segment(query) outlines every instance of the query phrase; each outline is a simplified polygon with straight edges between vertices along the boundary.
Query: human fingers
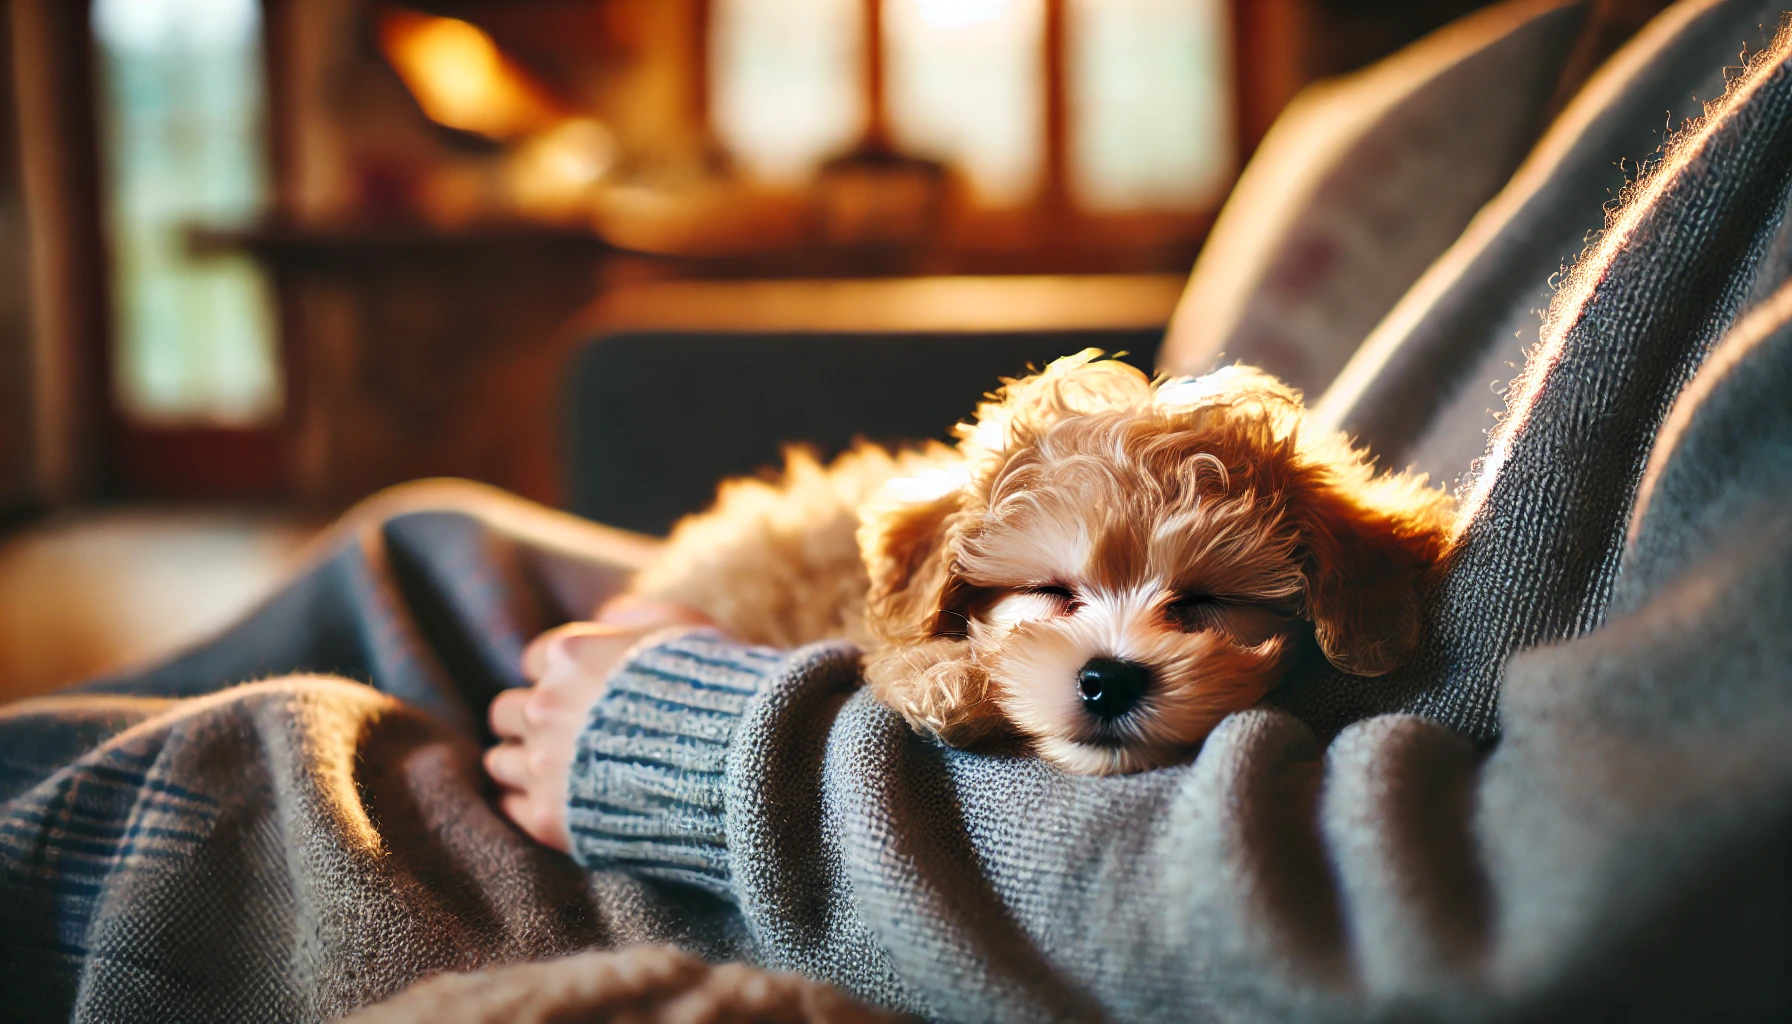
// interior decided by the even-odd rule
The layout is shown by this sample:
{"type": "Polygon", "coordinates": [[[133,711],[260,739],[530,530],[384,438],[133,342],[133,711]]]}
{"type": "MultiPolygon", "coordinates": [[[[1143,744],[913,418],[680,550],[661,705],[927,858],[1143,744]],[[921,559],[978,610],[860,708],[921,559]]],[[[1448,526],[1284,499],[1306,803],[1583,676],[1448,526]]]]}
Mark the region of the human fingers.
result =
{"type": "Polygon", "coordinates": [[[570,840],[562,811],[557,804],[538,800],[523,792],[511,791],[499,798],[500,811],[531,838],[537,842],[563,853],[570,852],[570,840]]]}
{"type": "Polygon", "coordinates": [[[539,681],[549,668],[548,652],[567,632],[585,624],[573,621],[540,633],[526,646],[521,659],[521,666],[524,676],[532,682],[539,681]]]}
{"type": "Polygon", "coordinates": [[[513,789],[526,789],[535,780],[530,768],[530,758],[524,744],[509,742],[490,747],[482,757],[487,773],[502,786],[513,789]]]}
{"type": "Polygon", "coordinates": [[[569,642],[578,637],[615,637],[630,632],[612,625],[585,621],[566,623],[538,635],[525,649],[522,659],[523,674],[531,681],[539,681],[543,675],[552,670],[558,657],[564,655],[569,642]]]}
{"type": "Polygon", "coordinates": [[[488,721],[494,734],[500,737],[513,739],[522,738],[526,731],[526,719],[525,712],[534,687],[523,687],[502,691],[494,697],[488,709],[488,721]]]}

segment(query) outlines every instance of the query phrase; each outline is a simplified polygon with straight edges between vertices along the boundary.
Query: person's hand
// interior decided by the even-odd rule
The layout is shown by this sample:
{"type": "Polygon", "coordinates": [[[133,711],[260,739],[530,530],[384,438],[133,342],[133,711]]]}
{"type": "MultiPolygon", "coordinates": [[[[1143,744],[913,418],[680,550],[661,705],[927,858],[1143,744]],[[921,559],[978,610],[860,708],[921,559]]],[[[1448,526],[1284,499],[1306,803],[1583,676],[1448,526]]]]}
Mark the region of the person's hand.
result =
{"type": "Polygon", "coordinates": [[[628,650],[648,634],[670,627],[706,625],[704,616],[681,606],[633,602],[605,607],[595,622],[572,622],[538,636],[524,652],[522,671],[535,685],[501,692],[489,706],[489,722],[500,743],[487,751],[483,763],[500,790],[498,809],[531,838],[562,853],[571,851],[565,809],[569,773],[578,734],[585,725],[590,709],[604,693],[606,679],[628,650]]]}

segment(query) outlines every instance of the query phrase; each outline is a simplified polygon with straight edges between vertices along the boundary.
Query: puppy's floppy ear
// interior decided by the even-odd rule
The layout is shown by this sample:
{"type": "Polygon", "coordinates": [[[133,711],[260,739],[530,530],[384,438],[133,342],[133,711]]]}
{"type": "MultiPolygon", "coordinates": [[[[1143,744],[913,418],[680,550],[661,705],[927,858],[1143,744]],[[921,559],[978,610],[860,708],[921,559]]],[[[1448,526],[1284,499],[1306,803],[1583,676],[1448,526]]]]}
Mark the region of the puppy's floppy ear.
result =
{"type": "Polygon", "coordinates": [[[871,632],[883,640],[898,643],[916,643],[936,636],[951,581],[951,566],[947,539],[963,502],[962,482],[943,470],[935,470],[920,477],[893,480],[882,492],[862,507],[858,541],[869,579],[866,619],[871,632]]]}
{"type": "Polygon", "coordinates": [[[961,462],[950,469],[937,468],[891,481],[876,497],[862,506],[858,541],[869,579],[865,626],[884,644],[868,652],[863,669],[870,691],[915,727],[953,745],[977,743],[1001,732],[1004,721],[990,691],[988,676],[971,654],[963,601],[968,592],[960,586],[954,570],[954,551],[966,506],[971,473],[961,462]]]}
{"type": "Polygon", "coordinates": [[[1394,670],[1417,642],[1420,626],[1420,594],[1424,578],[1441,559],[1448,545],[1448,499],[1438,492],[1424,490],[1420,481],[1383,479],[1376,481],[1335,481],[1297,488],[1290,510],[1301,534],[1307,610],[1323,655],[1338,669],[1355,675],[1378,676],[1394,670]]]}

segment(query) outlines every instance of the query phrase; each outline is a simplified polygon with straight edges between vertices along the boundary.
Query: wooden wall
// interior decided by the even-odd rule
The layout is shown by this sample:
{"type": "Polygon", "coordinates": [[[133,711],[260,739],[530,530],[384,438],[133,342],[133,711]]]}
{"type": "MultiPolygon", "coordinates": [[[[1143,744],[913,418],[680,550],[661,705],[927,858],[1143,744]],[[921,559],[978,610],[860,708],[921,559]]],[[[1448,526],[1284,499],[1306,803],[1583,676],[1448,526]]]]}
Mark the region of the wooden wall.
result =
{"type": "Polygon", "coordinates": [[[9,20],[0,16],[0,516],[33,503],[36,497],[33,445],[34,434],[31,341],[28,318],[25,207],[18,159],[17,114],[13,84],[9,20]]]}
{"type": "Polygon", "coordinates": [[[109,332],[107,269],[100,219],[88,4],[85,0],[5,0],[6,117],[15,149],[0,176],[0,209],[19,213],[0,218],[0,338],[0,348],[9,348],[30,397],[13,416],[29,434],[25,494],[30,502],[54,505],[94,496],[103,477],[107,432],[112,429],[105,362],[109,332]]]}

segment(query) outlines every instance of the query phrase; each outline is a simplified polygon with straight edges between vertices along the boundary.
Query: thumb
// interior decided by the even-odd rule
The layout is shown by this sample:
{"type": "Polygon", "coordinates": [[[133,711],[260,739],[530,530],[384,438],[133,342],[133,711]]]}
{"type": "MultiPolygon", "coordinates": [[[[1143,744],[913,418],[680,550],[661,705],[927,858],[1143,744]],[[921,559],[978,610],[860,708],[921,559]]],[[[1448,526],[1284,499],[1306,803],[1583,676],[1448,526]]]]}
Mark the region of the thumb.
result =
{"type": "Polygon", "coordinates": [[[564,624],[539,635],[525,648],[522,657],[522,672],[532,682],[539,682],[549,669],[557,664],[575,661],[566,650],[567,644],[576,638],[589,637],[614,637],[632,635],[637,631],[608,624],[581,621],[564,624]]]}

